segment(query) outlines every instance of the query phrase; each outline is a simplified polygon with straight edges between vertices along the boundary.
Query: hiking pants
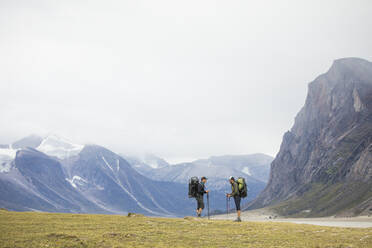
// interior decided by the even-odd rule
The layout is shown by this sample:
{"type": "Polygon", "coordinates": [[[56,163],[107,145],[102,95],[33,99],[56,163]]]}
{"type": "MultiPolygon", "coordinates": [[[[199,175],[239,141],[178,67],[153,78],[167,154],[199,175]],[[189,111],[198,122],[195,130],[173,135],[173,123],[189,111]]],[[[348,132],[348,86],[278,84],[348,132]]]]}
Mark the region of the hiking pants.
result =
{"type": "Polygon", "coordinates": [[[197,203],[197,209],[204,209],[204,200],[203,202],[204,198],[203,200],[203,195],[199,195],[196,197],[197,203]]]}
{"type": "Polygon", "coordinates": [[[241,197],[240,196],[234,196],[234,201],[235,203],[237,212],[239,209],[240,211],[240,207],[241,197]]]}

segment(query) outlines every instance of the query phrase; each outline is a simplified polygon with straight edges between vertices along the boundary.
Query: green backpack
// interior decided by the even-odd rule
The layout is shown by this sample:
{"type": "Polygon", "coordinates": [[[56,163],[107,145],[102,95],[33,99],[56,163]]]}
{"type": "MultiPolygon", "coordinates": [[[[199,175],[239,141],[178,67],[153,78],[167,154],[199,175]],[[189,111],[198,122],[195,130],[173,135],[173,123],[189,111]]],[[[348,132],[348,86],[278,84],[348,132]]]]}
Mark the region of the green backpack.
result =
{"type": "Polygon", "coordinates": [[[237,181],[239,193],[241,195],[239,196],[243,198],[247,197],[247,186],[244,178],[243,177],[239,177],[237,181]]]}

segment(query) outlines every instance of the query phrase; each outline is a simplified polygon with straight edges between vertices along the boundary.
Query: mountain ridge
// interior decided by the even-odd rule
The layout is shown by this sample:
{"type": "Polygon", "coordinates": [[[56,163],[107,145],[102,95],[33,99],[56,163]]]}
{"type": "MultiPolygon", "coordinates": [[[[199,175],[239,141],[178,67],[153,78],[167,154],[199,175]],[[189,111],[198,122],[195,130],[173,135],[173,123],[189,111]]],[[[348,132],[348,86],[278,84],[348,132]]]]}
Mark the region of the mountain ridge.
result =
{"type": "MultiPolygon", "coordinates": [[[[111,151],[99,145],[85,145],[69,144],[63,139],[47,136],[34,148],[30,147],[13,149],[12,145],[0,149],[0,206],[13,210],[24,211],[37,211],[91,213],[125,214],[129,212],[135,212],[158,216],[179,216],[193,213],[193,203],[187,198],[187,186],[175,183],[167,183],[154,181],[139,174],[125,159],[111,151]],[[80,150],[75,154],[76,146],[80,150]],[[47,155],[41,147],[46,148],[47,155]],[[73,149],[73,154],[68,150],[73,149]]],[[[21,143],[27,142],[27,137],[21,143]]]]}
{"type": "Polygon", "coordinates": [[[356,215],[367,214],[372,206],[372,192],[371,188],[372,164],[372,63],[362,59],[346,58],[334,61],[330,69],[309,84],[307,97],[304,106],[297,115],[293,127],[284,134],[279,153],[271,164],[271,172],[269,182],[265,189],[247,208],[272,207],[282,214],[297,216],[356,215]]]}

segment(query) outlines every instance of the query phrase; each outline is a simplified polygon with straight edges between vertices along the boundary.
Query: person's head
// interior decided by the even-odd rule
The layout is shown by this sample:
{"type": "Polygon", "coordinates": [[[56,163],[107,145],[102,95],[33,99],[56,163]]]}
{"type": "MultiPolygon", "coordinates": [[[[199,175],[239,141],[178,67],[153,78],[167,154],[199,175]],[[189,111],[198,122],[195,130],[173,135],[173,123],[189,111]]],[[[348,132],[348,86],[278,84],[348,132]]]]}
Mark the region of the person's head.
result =
{"type": "Polygon", "coordinates": [[[201,179],[201,182],[206,183],[207,182],[207,178],[203,176],[201,179]]]}
{"type": "Polygon", "coordinates": [[[235,181],[235,178],[232,176],[229,177],[229,181],[232,185],[235,181]]]}

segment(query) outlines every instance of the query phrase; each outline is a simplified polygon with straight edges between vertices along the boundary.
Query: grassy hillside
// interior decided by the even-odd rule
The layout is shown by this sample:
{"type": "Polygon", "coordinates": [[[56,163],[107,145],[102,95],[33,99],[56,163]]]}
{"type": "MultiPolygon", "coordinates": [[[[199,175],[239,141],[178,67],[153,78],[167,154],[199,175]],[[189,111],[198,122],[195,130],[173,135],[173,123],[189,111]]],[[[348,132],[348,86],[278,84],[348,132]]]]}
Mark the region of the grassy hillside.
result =
{"type": "Polygon", "coordinates": [[[372,228],[364,229],[337,228],[281,223],[246,222],[240,223],[234,223],[230,221],[214,221],[190,219],[174,219],[104,215],[53,214],[49,213],[30,213],[10,212],[0,210],[0,247],[98,247],[214,247],[312,247],[372,247],[372,228]]]}
{"type": "Polygon", "coordinates": [[[362,214],[366,215],[372,213],[369,209],[364,208],[357,206],[366,201],[372,198],[372,183],[365,183],[361,182],[355,183],[350,182],[348,183],[337,183],[329,185],[318,183],[309,184],[304,186],[306,192],[300,197],[294,197],[289,200],[279,203],[269,208],[282,216],[297,217],[321,217],[330,216],[336,213],[340,216],[357,216],[362,214]]]}

